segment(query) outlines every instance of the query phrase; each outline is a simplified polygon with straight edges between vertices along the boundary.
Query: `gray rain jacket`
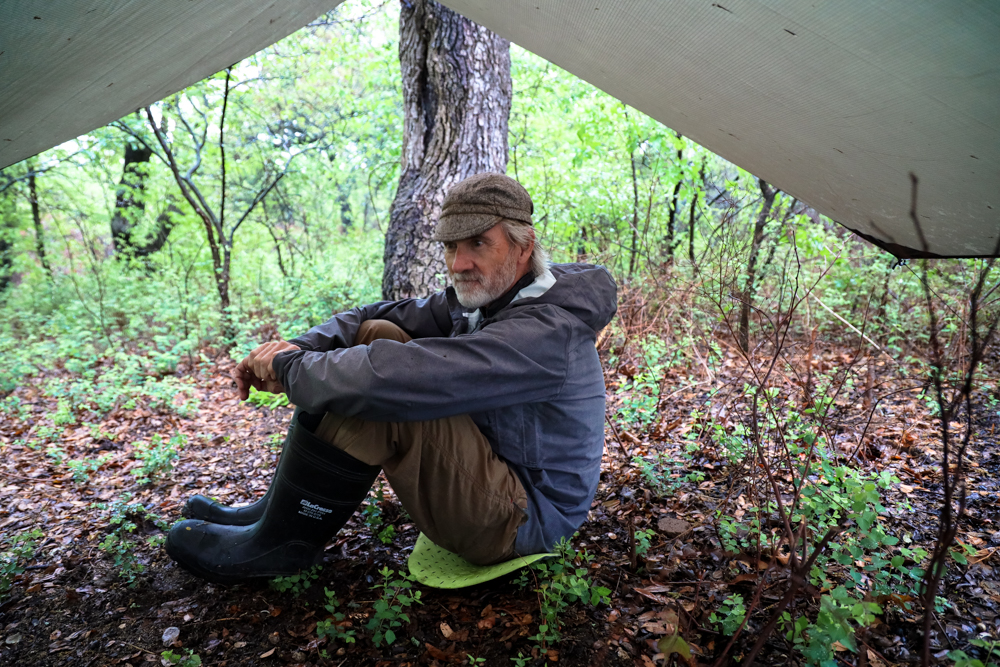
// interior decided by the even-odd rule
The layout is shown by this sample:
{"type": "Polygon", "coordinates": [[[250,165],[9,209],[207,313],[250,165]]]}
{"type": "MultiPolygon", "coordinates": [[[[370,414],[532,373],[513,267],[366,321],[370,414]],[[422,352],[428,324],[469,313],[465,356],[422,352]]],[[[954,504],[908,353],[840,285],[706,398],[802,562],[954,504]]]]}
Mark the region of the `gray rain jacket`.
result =
{"type": "Polygon", "coordinates": [[[470,334],[470,314],[459,305],[452,287],[427,298],[375,303],[342,313],[291,341],[303,349],[277,354],[272,365],[291,402],[313,415],[329,412],[376,421],[421,421],[469,413],[496,453],[516,472],[528,495],[528,521],[519,528],[515,548],[522,555],[547,551],[562,537],[570,537],[585,520],[598,483],[604,441],[605,385],[595,345],[596,333],[608,324],[616,312],[616,285],[606,268],[583,264],[562,264],[521,291],[514,301],[486,320],[476,322],[479,312],[472,313],[473,330],[470,334]],[[415,340],[405,343],[378,339],[368,346],[351,346],[362,321],[381,318],[397,324],[415,340]]]}

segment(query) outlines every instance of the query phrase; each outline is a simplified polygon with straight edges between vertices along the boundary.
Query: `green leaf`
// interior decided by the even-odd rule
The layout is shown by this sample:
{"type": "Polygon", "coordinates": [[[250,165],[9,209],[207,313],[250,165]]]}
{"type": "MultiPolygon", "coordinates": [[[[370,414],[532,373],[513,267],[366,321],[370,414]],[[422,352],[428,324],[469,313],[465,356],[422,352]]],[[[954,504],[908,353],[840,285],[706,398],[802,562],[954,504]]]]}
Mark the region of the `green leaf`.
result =
{"type": "Polygon", "coordinates": [[[689,646],[678,634],[673,635],[661,638],[657,643],[657,649],[667,657],[676,652],[690,662],[691,659],[691,651],[689,646]]]}
{"type": "Polygon", "coordinates": [[[396,636],[393,630],[387,629],[384,636],[387,643],[391,644],[395,642],[396,636]]]}

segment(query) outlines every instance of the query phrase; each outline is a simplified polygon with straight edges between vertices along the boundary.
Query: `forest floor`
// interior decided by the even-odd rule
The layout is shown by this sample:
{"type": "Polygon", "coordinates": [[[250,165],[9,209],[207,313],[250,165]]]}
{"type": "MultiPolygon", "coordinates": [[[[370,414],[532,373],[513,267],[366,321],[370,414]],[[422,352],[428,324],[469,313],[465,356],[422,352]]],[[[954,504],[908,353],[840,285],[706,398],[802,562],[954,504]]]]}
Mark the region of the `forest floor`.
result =
{"type": "MultiPolygon", "coordinates": [[[[266,583],[225,587],[207,584],[177,567],[153,538],[164,535],[151,516],[172,524],[189,494],[204,493],[228,503],[250,502],[265,493],[292,409],[239,403],[229,373],[233,363],[225,356],[180,369],[192,407],[184,416],[138,403],[118,406],[91,425],[67,417],[51,387],[74,377],[66,370],[33,377],[14,391],[20,411],[0,415],[0,528],[4,540],[33,529],[42,531],[29,561],[0,602],[0,665],[133,665],[163,663],[163,651],[199,654],[203,665],[511,665],[520,652],[527,664],[655,666],[666,662],[656,642],[678,631],[692,650],[689,664],[710,665],[729,642],[711,616],[728,596],[739,594],[746,603],[760,591],[760,608],[751,614],[731,654],[734,661],[747,653],[788,584],[787,559],[722,550],[716,510],[740,508],[744,491],[731,465],[706,448],[692,454],[689,446],[703,430],[712,390],[733,384],[739,365],[723,363],[714,371],[676,367],[665,371],[656,418],[643,427],[609,426],[601,481],[590,517],[572,543],[594,559],[579,561],[594,583],[610,590],[609,604],[571,603],[560,615],[562,638],[538,651],[539,595],[512,578],[449,592],[420,586],[421,604],[412,604],[393,644],[376,646],[366,628],[382,595],[383,568],[403,572],[417,533],[389,491],[365,513],[358,513],[326,550],[326,560],[309,589],[277,591],[266,583]],[[162,444],[179,433],[187,438],[171,471],[140,485],[136,447],[162,435],[162,444]],[[132,512],[138,528],[114,554],[100,548],[110,533],[109,510],[96,506],[122,500],[126,492],[149,513],[145,520],[132,512]],[[346,644],[318,636],[317,625],[327,618],[325,587],[335,592],[344,616],[337,627],[355,630],[357,643],[346,644]],[[684,464],[668,474],[669,492],[650,482],[648,462],[670,459],[684,464]],[[647,531],[648,551],[637,554],[635,531],[647,531]],[[101,461],[96,470],[67,467],[70,461],[101,461]],[[143,567],[128,584],[128,566],[143,567]]],[[[979,413],[970,453],[968,506],[957,540],[968,547],[967,565],[952,564],[942,594],[950,602],[935,618],[931,647],[943,665],[949,650],[975,651],[969,640],[1000,630],[1000,508],[997,503],[1000,450],[996,409],[979,413]]],[[[899,479],[882,493],[887,531],[930,549],[940,510],[940,449],[933,419],[914,389],[887,396],[868,428],[861,454],[852,465],[889,471],[899,479]]],[[[839,665],[910,665],[920,658],[922,609],[899,600],[887,602],[875,623],[857,633],[858,652],[836,647],[839,665]]],[[[784,633],[774,633],[757,660],[765,664],[796,664],[802,660],[784,633]]],[[[607,369],[610,416],[629,398],[620,388],[635,375],[625,362],[607,369]]],[[[836,364],[851,350],[832,347],[813,353],[813,365],[836,364]]],[[[846,442],[857,442],[861,423],[839,430],[846,442]]],[[[816,600],[803,592],[799,605],[816,607],[816,600]]],[[[861,401],[858,394],[844,393],[841,402],[861,401]]]]}

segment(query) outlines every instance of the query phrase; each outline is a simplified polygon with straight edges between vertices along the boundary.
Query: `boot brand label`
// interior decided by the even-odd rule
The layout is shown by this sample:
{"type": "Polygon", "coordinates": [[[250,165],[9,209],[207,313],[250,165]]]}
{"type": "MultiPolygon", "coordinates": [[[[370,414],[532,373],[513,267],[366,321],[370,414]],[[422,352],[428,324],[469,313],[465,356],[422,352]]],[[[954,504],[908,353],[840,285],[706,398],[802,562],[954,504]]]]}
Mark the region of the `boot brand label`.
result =
{"type": "Polygon", "coordinates": [[[301,499],[300,502],[301,507],[298,514],[315,519],[324,519],[326,514],[330,514],[333,510],[312,503],[305,499],[301,499]]]}

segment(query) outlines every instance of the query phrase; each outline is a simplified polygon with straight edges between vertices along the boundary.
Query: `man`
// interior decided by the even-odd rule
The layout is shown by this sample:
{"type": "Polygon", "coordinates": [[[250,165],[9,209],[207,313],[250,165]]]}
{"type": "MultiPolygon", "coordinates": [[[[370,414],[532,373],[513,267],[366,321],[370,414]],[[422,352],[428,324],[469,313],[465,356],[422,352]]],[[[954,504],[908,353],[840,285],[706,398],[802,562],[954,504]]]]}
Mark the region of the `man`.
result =
{"type": "Polygon", "coordinates": [[[168,535],[167,554],[195,575],[221,583],[290,574],[318,563],[324,547],[361,503],[381,469],[417,527],[434,542],[474,563],[485,564],[549,550],[560,538],[572,535],[585,519],[597,486],[604,439],[605,387],[595,344],[596,333],[608,324],[616,310],[616,285],[605,268],[581,264],[551,265],[535,242],[530,195],[515,181],[501,174],[477,174],[454,186],[446,197],[433,239],[443,242],[451,287],[430,297],[372,304],[341,313],[297,339],[260,345],[233,372],[242,399],[252,387],[286,393],[297,410],[271,487],[263,499],[245,508],[229,508],[197,495],[184,507],[189,520],[177,524],[168,535]]]}

